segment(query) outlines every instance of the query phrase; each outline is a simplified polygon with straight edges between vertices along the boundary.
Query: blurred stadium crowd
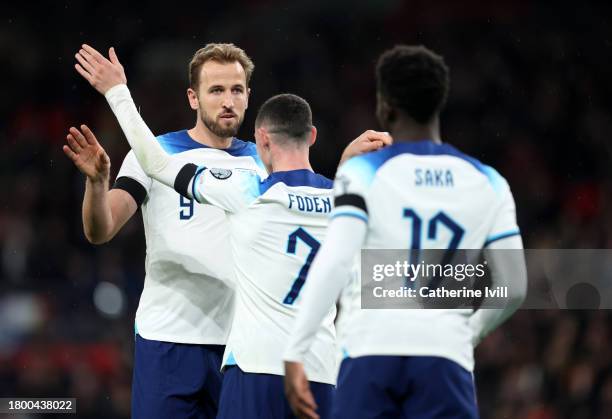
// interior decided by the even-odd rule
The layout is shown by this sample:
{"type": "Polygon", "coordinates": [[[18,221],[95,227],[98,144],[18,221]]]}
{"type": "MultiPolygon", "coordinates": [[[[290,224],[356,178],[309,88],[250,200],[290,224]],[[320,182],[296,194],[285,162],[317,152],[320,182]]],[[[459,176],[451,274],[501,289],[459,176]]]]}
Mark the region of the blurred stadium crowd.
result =
{"type": "MultiPolygon", "coordinates": [[[[143,281],[144,239],[140,217],[136,216],[110,244],[92,247],[83,237],[80,215],[84,179],[60,151],[68,126],[87,122],[112,157],[113,177],[127,151],[119,129],[105,103],[73,70],[73,56],[83,41],[101,49],[114,45],[127,71],[128,81],[145,119],[156,133],[191,127],[195,119],[185,100],[188,61],[192,53],[207,42],[232,41],[246,50],[256,64],[251,105],[240,136],[251,139],[255,108],[272,94],[289,91],[304,96],[312,106],[320,138],[312,152],[315,169],[332,177],[343,145],[367,128],[377,128],[374,116],[374,62],[381,51],[396,43],[423,43],[443,55],[451,69],[451,96],[442,121],[442,138],[496,168],[509,180],[516,202],[526,248],[612,248],[612,141],[612,90],[611,73],[612,31],[610,7],[521,1],[480,2],[426,2],[372,1],[357,5],[348,1],[330,2],[316,1],[292,6],[261,0],[247,3],[158,10],[122,5],[120,15],[111,2],[98,5],[48,4],[26,15],[25,6],[3,5],[0,45],[3,76],[0,134],[0,396],[76,396],[79,418],[129,417],[133,319],[143,281]]],[[[607,311],[530,311],[521,311],[478,347],[476,377],[482,418],[608,418],[612,409],[612,315],[607,311]]]]}

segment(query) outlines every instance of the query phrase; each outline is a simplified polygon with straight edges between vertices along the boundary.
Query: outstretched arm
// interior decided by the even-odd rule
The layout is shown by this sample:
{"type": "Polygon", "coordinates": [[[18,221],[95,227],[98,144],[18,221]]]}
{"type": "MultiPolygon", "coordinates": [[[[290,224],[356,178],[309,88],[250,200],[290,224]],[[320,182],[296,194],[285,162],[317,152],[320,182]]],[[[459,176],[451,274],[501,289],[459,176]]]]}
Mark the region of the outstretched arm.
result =
{"type": "Polygon", "coordinates": [[[147,175],[170,187],[174,187],[181,192],[189,193],[187,185],[196,172],[197,166],[193,164],[187,164],[167,154],[163,149],[140,115],[125,84],[120,84],[114,86],[106,92],[105,96],[123,131],[140,164],[147,175]],[[180,186],[176,183],[185,183],[180,186]]]}
{"type": "Polygon", "coordinates": [[[236,169],[232,171],[228,170],[229,176],[220,178],[214,175],[214,171],[191,163],[186,164],[180,160],[166,154],[137,111],[126,85],[119,85],[112,88],[106,93],[106,97],[122,128],[143,170],[151,177],[173,188],[182,195],[202,203],[208,203],[229,212],[238,212],[255,198],[246,192],[252,189],[249,185],[258,185],[259,177],[251,171],[236,169]]]}
{"type": "Polygon", "coordinates": [[[105,96],[140,164],[146,175],[174,189],[183,196],[213,205],[229,212],[235,212],[241,209],[252,200],[252,196],[246,192],[252,189],[250,185],[259,181],[258,176],[249,171],[234,170],[235,175],[231,177],[232,171],[228,171],[230,176],[219,178],[208,170],[191,163],[186,164],[165,152],[138,112],[127,87],[125,73],[112,47],[109,51],[109,60],[89,46],[83,44],[83,48],[77,55],[80,64],[76,65],[77,71],[97,90],[105,96]]]}
{"type": "MultiPolygon", "coordinates": [[[[84,78],[99,92],[105,96],[113,111],[140,164],[147,175],[171,187],[175,187],[178,179],[188,183],[195,173],[197,167],[193,165],[187,165],[167,154],[156,140],[154,135],[139,114],[128,90],[125,72],[113,48],[109,48],[109,59],[105,57],[89,45],[83,44],[76,56],[78,62],[75,66],[76,70],[84,78]],[[183,169],[183,175],[179,175],[183,169]]],[[[187,185],[181,185],[181,191],[188,193],[187,185]]]]}

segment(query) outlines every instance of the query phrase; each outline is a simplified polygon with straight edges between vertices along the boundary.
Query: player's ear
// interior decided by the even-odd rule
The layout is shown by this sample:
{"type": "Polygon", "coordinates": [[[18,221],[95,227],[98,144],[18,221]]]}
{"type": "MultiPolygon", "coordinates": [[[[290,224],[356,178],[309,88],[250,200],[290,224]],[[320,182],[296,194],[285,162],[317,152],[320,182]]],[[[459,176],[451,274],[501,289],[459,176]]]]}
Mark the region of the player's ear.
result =
{"type": "Polygon", "coordinates": [[[255,133],[257,141],[261,146],[262,148],[266,149],[270,146],[269,145],[270,140],[269,135],[266,129],[262,127],[258,127],[260,128],[256,128],[256,133],[255,133]]]}
{"type": "Polygon", "coordinates": [[[190,106],[193,110],[198,110],[199,100],[196,92],[192,88],[188,88],[187,91],[187,96],[190,106]]]}
{"type": "Polygon", "coordinates": [[[315,126],[312,126],[311,130],[309,135],[308,144],[309,147],[313,145],[316,141],[317,137],[317,130],[315,126]]]}
{"type": "Polygon", "coordinates": [[[246,104],[245,109],[248,109],[248,105],[249,99],[251,92],[251,88],[247,88],[246,93],[246,104]]]}

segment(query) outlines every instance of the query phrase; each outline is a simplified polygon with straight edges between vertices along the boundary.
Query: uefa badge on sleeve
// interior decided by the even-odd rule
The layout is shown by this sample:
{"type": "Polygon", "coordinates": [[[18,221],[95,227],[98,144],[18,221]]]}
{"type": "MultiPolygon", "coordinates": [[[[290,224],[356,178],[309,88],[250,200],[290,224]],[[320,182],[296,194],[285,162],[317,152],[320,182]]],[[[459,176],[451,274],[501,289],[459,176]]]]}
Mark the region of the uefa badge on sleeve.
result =
{"type": "Polygon", "coordinates": [[[232,171],[228,169],[215,168],[211,168],[210,171],[211,175],[217,179],[222,180],[228,179],[232,174],[232,171]]]}

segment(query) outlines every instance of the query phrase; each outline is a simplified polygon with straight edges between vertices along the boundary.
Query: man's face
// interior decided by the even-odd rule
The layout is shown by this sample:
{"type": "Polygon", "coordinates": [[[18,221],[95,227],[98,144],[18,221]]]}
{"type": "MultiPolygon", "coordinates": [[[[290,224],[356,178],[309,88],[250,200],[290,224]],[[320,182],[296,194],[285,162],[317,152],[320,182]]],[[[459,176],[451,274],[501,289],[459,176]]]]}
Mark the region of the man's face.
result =
{"type": "Polygon", "coordinates": [[[199,115],[205,126],[214,134],[223,138],[232,137],[236,135],[243,121],[245,112],[248,106],[248,99],[249,91],[246,86],[246,77],[244,69],[238,62],[228,63],[221,63],[210,60],[202,65],[199,84],[197,94],[199,115]]]}

